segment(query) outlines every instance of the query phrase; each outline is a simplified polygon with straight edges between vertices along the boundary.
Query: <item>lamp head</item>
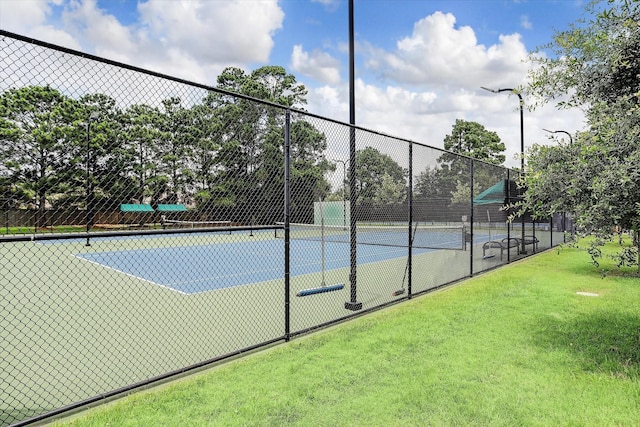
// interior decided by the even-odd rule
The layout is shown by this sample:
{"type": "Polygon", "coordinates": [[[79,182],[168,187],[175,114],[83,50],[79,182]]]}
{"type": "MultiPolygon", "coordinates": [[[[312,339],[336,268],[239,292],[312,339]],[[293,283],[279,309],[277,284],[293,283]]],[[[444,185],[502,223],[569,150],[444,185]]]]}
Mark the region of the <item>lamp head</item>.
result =
{"type": "Polygon", "coordinates": [[[498,93],[498,91],[496,90],[481,86],[481,89],[494,93],[498,93]]]}

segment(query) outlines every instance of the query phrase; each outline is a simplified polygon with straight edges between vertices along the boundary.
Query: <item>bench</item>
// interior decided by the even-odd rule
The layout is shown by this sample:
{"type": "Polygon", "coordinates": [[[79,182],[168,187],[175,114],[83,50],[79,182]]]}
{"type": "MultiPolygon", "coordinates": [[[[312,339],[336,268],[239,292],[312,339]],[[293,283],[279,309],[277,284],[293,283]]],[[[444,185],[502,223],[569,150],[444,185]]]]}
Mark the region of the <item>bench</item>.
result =
{"type": "Polygon", "coordinates": [[[520,243],[519,239],[513,238],[504,238],[499,241],[488,241],[483,244],[483,258],[486,257],[486,251],[493,248],[500,249],[500,255],[502,261],[503,255],[505,250],[509,250],[515,247],[515,248],[519,247],[520,243]]]}
{"type": "MultiPolygon", "coordinates": [[[[538,249],[538,245],[539,241],[538,238],[532,235],[527,235],[525,236],[524,237],[524,246],[533,245],[534,249],[534,254],[538,249]]],[[[519,243],[521,247],[522,245],[522,238],[517,238],[517,239],[519,243]]]]}
{"type": "Polygon", "coordinates": [[[533,245],[534,247],[534,251],[537,251],[538,249],[538,245],[539,241],[537,237],[535,236],[530,235],[528,236],[524,236],[524,244],[527,245],[533,245]]]}
{"type": "MultiPolygon", "coordinates": [[[[518,248],[519,252],[522,245],[522,238],[505,238],[500,241],[488,241],[483,244],[483,259],[486,255],[486,251],[490,249],[500,249],[501,261],[503,258],[503,254],[505,250],[509,250],[512,248],[518,248]]],[[[529,235],[530,236],[524,236],[524,245],[534,245],[534,252],[538,250],[538,245],[539,241],[537,237],[529,235]]]]}
{"type": "Polygon", "coordinates": [[[160,222],[163,229],[166,228],[167,222],[177,218],[173,215],[167,216],[167,215],[172,213],[187,212],[187,208],[182,204],[158,204],[157,208],[157,212],[161,213],[160,218],[160,222]]]}

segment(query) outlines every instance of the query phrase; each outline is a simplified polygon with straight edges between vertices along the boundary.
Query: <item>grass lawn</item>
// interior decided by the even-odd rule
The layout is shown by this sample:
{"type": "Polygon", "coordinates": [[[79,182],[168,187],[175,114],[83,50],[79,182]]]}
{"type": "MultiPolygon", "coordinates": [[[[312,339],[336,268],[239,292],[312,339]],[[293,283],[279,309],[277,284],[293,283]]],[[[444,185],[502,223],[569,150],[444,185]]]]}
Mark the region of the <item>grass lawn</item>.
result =
{"type": "Polygon", "coordinates": [[[60,426],[218,426],[396,426],[419,425],[638,425],[640,421],[640,279],[630,274],[608,274],[605,278],[589,262],[589,255],[581,248],[565,248],[559,251],[553,250],[436,292],[234,361],[151,390],[140,392],[54,424],[60,426]],[[581,291],[599,296],[579,295],[581,291]]]}

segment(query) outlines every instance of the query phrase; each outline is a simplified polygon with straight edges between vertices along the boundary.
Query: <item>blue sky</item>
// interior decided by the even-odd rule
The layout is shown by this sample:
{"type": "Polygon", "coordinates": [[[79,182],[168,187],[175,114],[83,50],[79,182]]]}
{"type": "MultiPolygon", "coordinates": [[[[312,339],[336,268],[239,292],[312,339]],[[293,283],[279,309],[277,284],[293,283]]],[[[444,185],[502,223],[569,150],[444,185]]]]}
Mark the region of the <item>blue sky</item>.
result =
{"type": "MultiPolygon", "coordinates": [[[[480,87],[516,87],[525,83],[530,64],[526,61],[528,53],[551,40],[553,30],[563,30],[583,16],[584,0],[355,0],[356,82],[356,119],[358,125],[438,147],[457,118],[476,121],[497,132],[507,146],[507,165],[518,165],[515,155],[519,152],[518,97],[481,91],[480,87]]],[[[38,39],[205,84],[214,84],[216,76],[227,66],[237,66],[249,71],[263,65],[282,65],[309,89],[307,110],[342,121],[348,121],[348,0],[0,0],[0,28],[38,39]]],[[[581,112],[577,111],[557,111],[550,105],[525,113],[525,144],[553,143],[541,128],[566,130],[572,133],[583,128],[581,112]]]]}

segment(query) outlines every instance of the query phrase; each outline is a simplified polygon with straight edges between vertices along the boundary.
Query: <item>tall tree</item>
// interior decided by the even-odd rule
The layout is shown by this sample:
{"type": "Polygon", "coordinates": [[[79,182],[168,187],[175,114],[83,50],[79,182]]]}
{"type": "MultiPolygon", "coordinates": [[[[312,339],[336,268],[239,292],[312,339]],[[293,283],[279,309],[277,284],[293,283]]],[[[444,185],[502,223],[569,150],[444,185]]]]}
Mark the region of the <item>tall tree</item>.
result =
{"type": "Polygon", "coordinates": [[[192,133],[194,129],[193,116],[190,110],[182,106],[182,100],[176,96],[162,101],[164,112],[160,126],[162,136],[160,142],[155,147],[160,169],[154,179],[155,187],[153,191],[152,203],[158,203],[162,201],[170,203],[185,203],[190,201],[189,187],[192,182],[193,175],[188,163],[191,154],[192,144],[192,133]]]}
{"type": "Polygon", "coordinates": [[[48,203],[52,203],[57,195],[63,194],[67,189],[69,175],[73,161],[73,151],[67,148],[73,146],[77,135],[77,127],[74,123],[78,116],[78,104],[55,89],[48,86],[28,86],[17,89],[9,89],[0,96],[0,157],[8,182],[21,189],[18,193],[29,197],[38,211],[36,226],[43,226],[44,212],[48,203]]]}
{"type": "Polygon", "coordinates": [[[162,119],[162,114],[158,108],[142,104],[131,105],[124,113],[123,120],[123,143],[121,156],[122,162],[120,183],[128,188],[128,193],[122,203],[147,203],[147,198],[153,194],[150,186],[150,181],[157,170],[157,166],[152,157],[157,143],[161,140],[162,134],[160,126],[162,119]]]}
{"type": "Polygon", "coordinates": [[[528,189],[523,207],[533,210],[537,215],[546,216],[557,210],[574,213],[579,229],[597,236],[591,248],[594,263],[598,263],[599,245],[611,237],[614,229],[631,230],[636,246],[622,246],[618,254],[619,265],[637,264],[640,270],[640,152],[640,2],[623,0],[606,2],[598,1],[590,2],[586,9],[590,16],[586,22],[577,23],[565,31],[557,32],[549,45],[545,46],[553,55],[535,55],[530,59],[537,65],[531,73],[527,90],[543,102],[550,102],[560,99],[559,108],[580,107],[586,111],[589,130],[579,134],[573,145],[560,145],[552,147],[534,147],[529,151],[528,172],[525,178],[528,189]]]}
{"type": "Polygon", "coordinates": [[[498,165],[503,164],[506,158],[504,153],[506,149],[505,145],[496,132],[487,130],[484,126],[479,123],[457,119],[452,127],[451,134],[446,135],[444,139],[444,146],[445,150],[490,163],[498,165]]]}
{"type": "Polygon", "coordinates": [[[221,119],[221,115],[220,110],[204,103],[192,107],[192,111],[194,123],[192,130],[193,142],[191,163],[194,171],[194,183],[195,201],[197,205],[202,206],[206,205],[211,199],[217,169],[217,165],[215,161],[216,154],[220,148],[221,137],[224,132],[225,126],[221,119]]]}
{"type": "Polygon", "coordinates": [[[122,172],[126,167],[126,161],[123,157],[123,145],[124,141],[122,137],[123,123],[122,113],[117,106],[116,100],[104,94],[97,93],[85,95],[80,98],[79,103],[82,107],[80,121],[82,131],[76,140],[78,144],[75,148],[78,161],[75,176],[75,187],[80,189],[79,194],[89,190],[88,196],[89,208],[93,211],[100,209],[113,209],[125,201],[126,195],[130,190],[128,183],[123,181],[122,172]],[[89,188],[85,190],[85,168],[88,159],[89,188]]]}
{"type": "MultiPolygon", "coordinates": [[[[220,122],[224,124],[216,159],[220,167],[216,182],[216,191],[212,193],[212,202],[232,206],[234,213],[243,215],[242,222],[271,222],[281,220],[283,199],[284,141],[284,127],[285,109],[241,97],[223,94],[210,94],[205,103],[221,111],[220,122]],[[255,206],[259,206],[259,212],[250,214],[251,210],[256,211],[255,206]]],[[[323,152],[326,147],[326,137],[305,120],[292,115],[291,131],[292,179],[292,202],[300,216],[297,220],[307,220],[317,188],[328,190],[323,173],[332,166],[324,160],[323,152]]],[[[226,68],[218,78],[219,88],[287,107],[299,107],[306,104],[307,89],[281,66],[265,66],[247,74],[236,68],[226,68]]]]}
{"type": "Polygon", "coordinates": [[[406,182],[407,171],[400,166],[393,158],[388,155],[381,152],[373,147],[367,147],[356,152],[356,168],[358,201],[361,202],[377,204],[388,204],[401,203],[405,201],[407,192],[407,180],[406,182]]]}
{"type": "Polygon", "coordinates": [[[474,194],[495,184],[497,180],[502,179],[502,169],[490,165],[501,165],[505,160],[504,152],[506,148],[496,132],[490,131],[479,123],[457,119],[452,127],[452,132],[444,137],[444,148],[449,151],[438,158],[438,165],[434,168],[429,167],[417,176],[414,190],[417,201],[437,199],[441,204],[464,206],[468,207],[470,194],[470,158],[482,160],[482,163],[478,162],[474,171],[474,194]]]}

